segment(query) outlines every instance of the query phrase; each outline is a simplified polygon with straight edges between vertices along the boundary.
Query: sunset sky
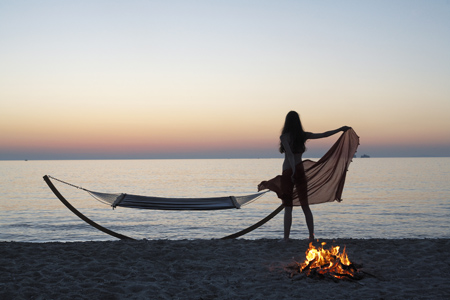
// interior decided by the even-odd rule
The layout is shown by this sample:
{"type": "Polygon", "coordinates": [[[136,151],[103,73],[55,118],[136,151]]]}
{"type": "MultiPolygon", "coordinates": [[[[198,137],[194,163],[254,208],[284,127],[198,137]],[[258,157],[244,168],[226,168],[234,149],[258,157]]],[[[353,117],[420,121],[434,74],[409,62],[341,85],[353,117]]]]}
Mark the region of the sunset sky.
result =
{"type": "MultiPolygon", "coordinates": [[[[352,126],[360,137],[359,155],[366,153],[374,157],[423,156],[450,156],[450,1],[124,1],[0,1],[0,159],[210,158],[282,157],[277,151],[279,134],[288,110],[298,110],[306,131],[321,132],[346,125],[352,126]]],[[[306,157],[319,157],[338,136],[324,140],[308,142],[306,157]]]]}

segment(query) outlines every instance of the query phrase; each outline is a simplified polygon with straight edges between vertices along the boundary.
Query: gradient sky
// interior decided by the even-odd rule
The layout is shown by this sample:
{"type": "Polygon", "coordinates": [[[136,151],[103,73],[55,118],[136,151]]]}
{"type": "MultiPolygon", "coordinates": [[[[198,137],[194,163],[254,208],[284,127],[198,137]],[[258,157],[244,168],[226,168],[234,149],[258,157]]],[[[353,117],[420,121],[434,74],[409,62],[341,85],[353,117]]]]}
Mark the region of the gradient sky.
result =
{"type": "MultiPolygon", "coordinates": [[[[249,157],[281,157],[277,150],[278,139],[285,115],[290,110],[299,111],[306,131],[320,132],[348,125],[353,127],[361,139],[358,155],[366,153],[372,156],[450,156],[450,1],[164,1],[0,1],[0,159],[156,158],[249,157]]],[[[306,157],[318,157],[337,137],[309,142],[306,157]]]]}

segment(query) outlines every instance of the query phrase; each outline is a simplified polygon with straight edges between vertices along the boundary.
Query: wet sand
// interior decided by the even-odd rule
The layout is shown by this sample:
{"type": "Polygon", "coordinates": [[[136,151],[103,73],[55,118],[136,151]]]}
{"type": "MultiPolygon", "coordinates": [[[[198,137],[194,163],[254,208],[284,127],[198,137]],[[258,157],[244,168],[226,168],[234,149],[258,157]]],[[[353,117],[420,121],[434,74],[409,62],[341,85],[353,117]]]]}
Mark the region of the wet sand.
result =
{"type": "Polygon", "coordinates": [[[285,243],[270,239],[252,240],[239,239],[235,240],[157,240],[94,242],[40,243],[0,242],[0,299],[293,299],[450,299],[450,239],[409,239],[395,240],[373,239],[353,239],[323,240],[330,245],[346,246],[349,258],[353,262],[363,265],[362,270],[372,275],[357,281],[314,280],[309,278],[291,279],[284,268],[295,260],[303,261],[308,244],[307,240],[295,240],[285,243]]]}

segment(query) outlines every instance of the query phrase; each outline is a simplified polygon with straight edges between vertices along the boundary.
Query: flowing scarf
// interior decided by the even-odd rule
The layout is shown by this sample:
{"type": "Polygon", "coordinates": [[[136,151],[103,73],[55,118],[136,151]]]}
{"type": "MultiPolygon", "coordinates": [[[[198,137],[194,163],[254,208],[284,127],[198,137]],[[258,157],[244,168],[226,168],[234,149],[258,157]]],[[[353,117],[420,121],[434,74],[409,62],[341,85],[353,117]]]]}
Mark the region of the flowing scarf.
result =
{"type": "MultiPolygon", "coordinates": [[[[353,129],[349,129],[341,135],[335,143],[320,160],[316,162],[308,159],[302,162],[306,177],[307,185],[307,190],[308,204],[316,204],[335,201],[342,202],[342,194],[348,168],[356,152],[359,142],[359,138],[353,129]]],[[[283,184],[283,180],[291,180],[290,176],[285,176],[279,175],[269,180],[261,182],[257,189],[261,190],[268,189],[277,193],[278,196],[285,194],[281,187],[288,185],[283,184]]],[[[299,195],[303,193],[298,193],[295,183],[292,198],[294,206],[301,206],[299,195]]]]}

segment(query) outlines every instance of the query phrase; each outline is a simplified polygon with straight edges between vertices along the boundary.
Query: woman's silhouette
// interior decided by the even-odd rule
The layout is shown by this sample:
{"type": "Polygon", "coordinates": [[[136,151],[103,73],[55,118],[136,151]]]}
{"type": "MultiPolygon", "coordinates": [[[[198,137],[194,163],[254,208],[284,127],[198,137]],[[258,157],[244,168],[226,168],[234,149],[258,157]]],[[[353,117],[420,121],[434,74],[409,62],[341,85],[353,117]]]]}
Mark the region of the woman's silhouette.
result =
{"type": "Polygon", "coordinates": [[[350,129],[347,125],[338,129],[320,133],[304,132],[298,113],[294,111],[290,111],[286,117],[280,140],[279,152],[285,154],[282,170],[282,175],[268,181],[263,181],[258,186],[258,190],[269,189],[275,191],[285,207],[284,224],[284,240],[289,241],[292,220],[293,200],[294,196],[298,198],[306,219],[306,223],[309,231],[309,239],[314,240],[314,227],[313,216],[308,203],[307,185],[307,181],[302,161],[302,154],[306,151],[305,142],[309,139],[316,139],[328,137],[342,131],[350,129]]]}

